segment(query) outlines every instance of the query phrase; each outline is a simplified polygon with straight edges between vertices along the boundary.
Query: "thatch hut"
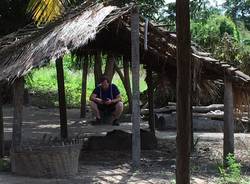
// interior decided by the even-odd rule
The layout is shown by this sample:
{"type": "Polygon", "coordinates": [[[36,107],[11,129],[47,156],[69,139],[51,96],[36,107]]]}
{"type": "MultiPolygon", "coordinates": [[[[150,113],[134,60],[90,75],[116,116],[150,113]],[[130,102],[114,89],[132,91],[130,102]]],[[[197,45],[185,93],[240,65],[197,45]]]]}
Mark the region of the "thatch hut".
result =
{"type": "MultiPolygon", "coordinates": [[[[80,6],[66,13],[59,19],[47,25],[37,27],[33,23],[15,32],[0,38],[0,81],[5,80],[10,82],[14,82],[15,91],[14,96],[14,131],[18,132],[18,137],[13,137],[13,141],[18,144],[21,138],[22,96],[23,84],[21,79],[33,69],[44,65],[53,58],[56,59],[58,72],[57,75],[63,77],[62,66],[62,57],[65,53],[77,50],[83,54],[94,54],[101,51],[131,58],[131,40],[130,11],[132,7],[130,5],[120,8],[113,6],[105,6],[102,4],[91,4],[85,3],[80,6]]],[[[225,128],[225,146],[233,150],[233,89],[237,89],[238,93],[242,91],[247,91],[249,85],[250,77],[231,65],[212,58],[209,53],[200,51],[194,44],[191,49],[192,55],[192,67],[194,79],[201,80],[224,81],[225,87],[225,128]]],[[[139,27],[140,53],[140,63],[146,65],[149,70],[159,74],[163,74],[175,84],[176,79],[176,45],[177,39],[175,33],[170,32],[155,24],[147,21],[141,15],[139,27]]],[[[64,95],[64,82],[59,80],[59,89],[61,121],[61,134],[66,137],[67,132],[66,109],[64,95]]],[[[153,118],[152,100],[150,104],[151,116],[153,118]]],[[[153,99],[152,90],[149,99],[153,99]]],[[[151,128],[155,127],[151,124],[151,128]]]]}

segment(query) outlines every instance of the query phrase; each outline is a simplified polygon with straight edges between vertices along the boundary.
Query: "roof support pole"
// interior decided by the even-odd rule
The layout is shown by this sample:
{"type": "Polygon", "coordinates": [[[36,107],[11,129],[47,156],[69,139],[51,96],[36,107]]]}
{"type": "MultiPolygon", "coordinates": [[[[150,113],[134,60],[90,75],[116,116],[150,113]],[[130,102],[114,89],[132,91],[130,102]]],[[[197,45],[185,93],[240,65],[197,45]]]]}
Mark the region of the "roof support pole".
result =
{"type": "Polygon", "coordinates": [[[126,57],[124,57],[123,60],[124,76],[124,87],[125,87],[128,98],[129,108],[129,113],[133,112],[132,111],[132,95],[131,88],[129,71],[130,69],[129,63],[130,63],[128,58],[126,57]]]}
{"type": "Polygon", "coordinates": [[[176,141],[177,145],[176,168],[176,184],[190,184],[190,175],[189,171],[190,165],[190,147],[191,117],[191,113],[190,109],[191,101],[191,52],[190,54],[191,49],[190,26],[189,1],[190,0],[176,0],[176,19],[177,41],[177,134],[176,141]]]}
{"type": "Polygon", "coordinates": [[[86,114],[86,96],[87,82],[88,66],[90,57],[86,56],[83,58],[78,58],[81,59],[82,65],[82,84],[81,101],[81,105],[80,116],[81,118],[85,118],[86,114]]]}
{"type": "Polygon", "coordinates": [[[3,86],[0,81],[0,158],[4,157],[4,127],[3,116],[2,101],[3,97],[2,99],[2,90],[3,86]]]}
{"type": "Polygon", "coordinates": [[[67,124],[67,120],[66,103],[65,94],[64,77],[63,64],[63,60],[61,56],[60,58],[56,60],[56,65],[57,77],[58,91],[59,101],[60,119],[61,139],[67,139],[68,135],[67,124]]]}
{"type": "Polygon", "coordinates": [[[140,102],[139,81],[139,70],[140,66],[139,35],[139,10],[137,6],[134,6],[131,11],[131,51],[132,71],[132,91],[133,95],[132,106],[132,157],[133,167],[137,169],[140,165],[140,154],[141,150],[140,139],[140,105],[139,100],[140,102]]]}
{"type": "Polygon", "coordinates": [[[233,108],[233,92],[232,83],[229,78],[229,77],[225,75],[224,80],[224,143],[223,148],[224,164],[226,164],[225,161],[226,158],[229,153],[234,153],[234,127],[233,108]]]}
{"type": "Polygon", "coordinates": [[[94,58],[95,58],[94,64],[94,68],[95,84],[97,86],[99,84],[101,76],[102,76],[102,60],[101,56],[102,56],[100,51],[97,51],[94,58]]]}
{"type": "Polygon", "coordinates": [[[155,134],[155,125],[154,108],[154,96],[153,92],[154,93],[152,74],[152,70],[150,66],[148,66],[147,69],[147,80],[146,80],[148,88],[148,98],[149,114],[149,128],[152,133],[155,134]]]}
{"type": "Polygon", "coordinates": [[[13,123],[12,142],[12,147],[14,150],[19,146],[20,146],[22,139],[22,127],[23,105],[24,87],[24,80],[22,76],[21,78],[17,78],[14,83],[14,93],[13,100],[14,110],[13,123]]]}

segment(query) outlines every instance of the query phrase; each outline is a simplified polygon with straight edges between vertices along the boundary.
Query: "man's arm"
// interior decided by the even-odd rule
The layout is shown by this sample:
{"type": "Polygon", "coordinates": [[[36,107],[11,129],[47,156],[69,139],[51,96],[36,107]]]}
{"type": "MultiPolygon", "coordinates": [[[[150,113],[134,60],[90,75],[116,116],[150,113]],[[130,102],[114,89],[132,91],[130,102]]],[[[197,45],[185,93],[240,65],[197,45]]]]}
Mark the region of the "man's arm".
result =
{"type": "Polygon", "coordinates": [[[90,97],[90,101],[92,101],[96,103],[101,104],[103,103],[103,100],[99,98],[96,97],[98,96],[94,93],[92,93],[92,95],[90,97]]]}
{"type": "Polygon", "coordinates": [[[112,100],[112,103],[116,103],[122,100],[120,93],[119,95],[117,95],[115,99],[112,100]]]}

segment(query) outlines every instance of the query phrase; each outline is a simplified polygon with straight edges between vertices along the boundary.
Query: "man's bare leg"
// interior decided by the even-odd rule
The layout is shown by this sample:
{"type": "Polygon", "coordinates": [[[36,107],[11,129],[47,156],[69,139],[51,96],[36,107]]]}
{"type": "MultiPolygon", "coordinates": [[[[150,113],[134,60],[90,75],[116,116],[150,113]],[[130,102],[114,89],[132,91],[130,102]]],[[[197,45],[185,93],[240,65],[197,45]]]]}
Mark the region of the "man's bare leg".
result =
{"type": "Polygon", "coordinates": [[[96,118],[100,120],[101,119],[100,112],[96,103],[92,101],[90,102],[90,106],[96,117],[96,118]]]}
{"type": "Polygon", "coordinates": [[[116,102],[115,109],[115,110],[112,114],[112,122],[115,120],[119,119],[123,111],[123,103],[122,102],[118,102],[117,104],[116,102]]]}

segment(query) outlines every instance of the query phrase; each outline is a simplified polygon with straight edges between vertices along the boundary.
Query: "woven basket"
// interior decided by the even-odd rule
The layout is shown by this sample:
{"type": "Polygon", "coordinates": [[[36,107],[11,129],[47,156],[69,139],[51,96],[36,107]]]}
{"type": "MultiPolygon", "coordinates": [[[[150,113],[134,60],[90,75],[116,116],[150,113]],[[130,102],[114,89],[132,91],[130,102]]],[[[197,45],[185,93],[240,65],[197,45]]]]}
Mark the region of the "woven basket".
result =
{"type": "Polygon", "coordinates": [[[11,166],[12,172],[19,175],[35,177],[58,178],[62,178],[74,176],[78,171],[78,163],[80,152],[82,146],[81,142],[77,144],[73,144],[56,146],[50,145],[52,146],[34,147],[36,148],[29,147],[29,150],[25,149],[16,151],[11,151],[11,166]]]}

